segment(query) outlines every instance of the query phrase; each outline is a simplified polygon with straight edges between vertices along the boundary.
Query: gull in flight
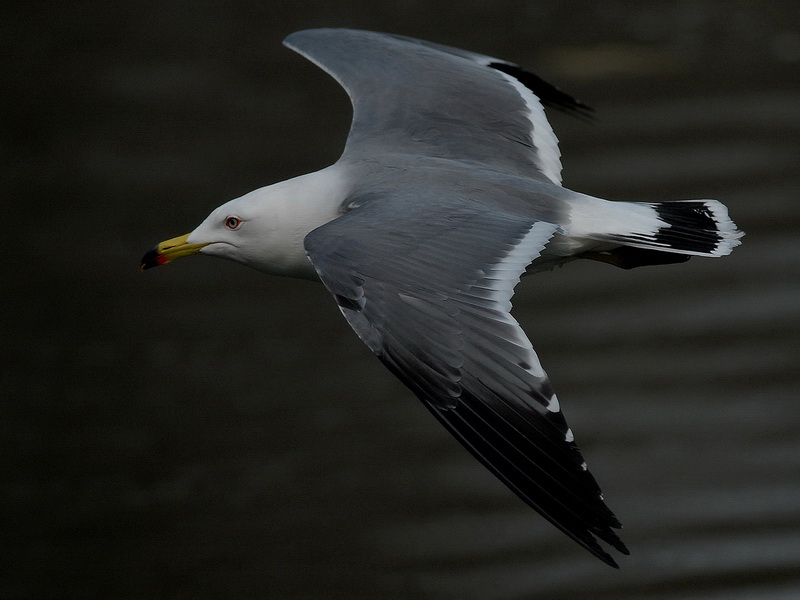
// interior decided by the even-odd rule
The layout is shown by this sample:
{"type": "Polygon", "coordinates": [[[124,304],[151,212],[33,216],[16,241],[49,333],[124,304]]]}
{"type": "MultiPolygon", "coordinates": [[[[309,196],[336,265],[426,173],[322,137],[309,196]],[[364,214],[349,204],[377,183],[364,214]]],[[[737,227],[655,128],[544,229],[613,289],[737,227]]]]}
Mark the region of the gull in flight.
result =
{"type": "Polygon", "coordinates": [[[229,259],[272,274],[322,281],[355,333],[416,396],[457,440],[520,498],[580,545],[611,566],[618,565],[597,539],[625,554],[629,552],[614,530],[622,526],[606,504],[564,418],[558,399],[528,338],[510,312],[512,292],[522,276],[583,257],[624,268],[679,262],[694,256],[720,257],[729,254],[742,236],[718,201],[613,202],[562,187],[560,153],[542,105],[586,117],[590,108],[511,62],[398,35],[341,29],[317,29],[293,33],[283,42],[337,79],[354,105],[352,124],[341,159],[329,168],[254,190],[217,208],[191,233],[163,242],[143,256],[143,270],[197,253],[229,259]]]}

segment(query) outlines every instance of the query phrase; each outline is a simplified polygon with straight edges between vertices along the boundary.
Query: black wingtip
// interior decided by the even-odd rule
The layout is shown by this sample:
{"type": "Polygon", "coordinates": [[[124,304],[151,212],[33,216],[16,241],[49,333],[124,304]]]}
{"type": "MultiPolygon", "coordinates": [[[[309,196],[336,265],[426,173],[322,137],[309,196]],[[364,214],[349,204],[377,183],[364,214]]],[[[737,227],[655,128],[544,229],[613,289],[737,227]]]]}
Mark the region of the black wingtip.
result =
{"type": "MultiPolygon", "coordinates": [[[[571,535],[570,536],[600,560],[612,567],[619,569],[618,563],[603,548],[596,540],[581,538],[579,539],[571,535]]],[[[628,556],[630,552],[622,540],[609,530],[592,529],[591,533],[595,535],[601,540],[611,546],[622,554],[628,556]]]]}
{"type": "Polygon", "coordinates": [[[513,77],[539,98],[543,105],[566,113],[587,122],[596,122],[593,109],[579,100],[567,94],[557,87],[547,82],[538,76],[523,69],[517,65],[501,62],[492,62],[488,66],[513,77]]]}
{"type": "MultiPolygon", "coordinates": [[[[623,555],[627,556],[631,553],[622,540],[612,531],[608,529],[592,529],[591,532],[604,542],[608,544],[623,555]]],[[[587,544],[585,547],[601,560],[610,566],[619,569],[620,567],[616,562],[596,541],[595,544],[587,544]]],[[[615,524],[610,526],[617,527],[615,524]]]]}
{"type": "Polygon", "coordinates": [[[616,561],[609,557],[609,561],[606,562],[608,565],[618,570],[620,569],[620,567],[616,561]]]}
{"type": "Polygon", "coordinates": [[[617,551],[624,555],[630,555],[630,551],[626,546],[623,541],[618,538],[617,537],[615,541],[609,542],[617,551]]]}
{"type": "MultiPolygon", "coordinates": [[[[524,422],[517,422],[513,428],[498,414],[492,415],[491,409],[487,412],[467,394],[462,396],[456,408],[445,410],[437,408],[423,395],[417,395],[437,419],[455,436],[457,440],[525,502],[567,535],[607,565],[618,569],[619,565],[600,544],[594,535],[626,556],[631,553],[611,528],[619,526],[619,522],[602,502],[587,502],[588,496],[575,496],[575,492],[545,472],[538,478],[533,478],[533,472],[537,467],[534,455],[541,451],[530,446],[528,454],[512,443],[524,445],[519,428],[525,428],[524,422]]],[[[388,356],[381,358],[394,373],[399,371],[388,356]]],[[[541,466],[549,461],[543,459],[541,466]]]]}
{"type": "Polygon", "coordinates": [[[619,564],[609,555],[605,552],[604,555],[600,555],[596,554],[603,562],[609,566],[619,570],[620,568],[619,564]]]}

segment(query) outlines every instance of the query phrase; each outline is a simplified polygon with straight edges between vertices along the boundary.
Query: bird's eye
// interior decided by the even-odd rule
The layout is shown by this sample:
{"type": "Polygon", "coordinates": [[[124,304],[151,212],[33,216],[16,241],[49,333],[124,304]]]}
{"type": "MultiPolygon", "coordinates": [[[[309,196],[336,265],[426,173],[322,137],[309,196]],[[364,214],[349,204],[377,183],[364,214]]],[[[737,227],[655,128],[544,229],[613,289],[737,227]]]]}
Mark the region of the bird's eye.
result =
{"type": "Polygon", "coordinates": [[[241,225],[242,221],[238,217],[232,216],[228,216],[225,221],[225,225],[228,229],[235,230],[241,225]]]}

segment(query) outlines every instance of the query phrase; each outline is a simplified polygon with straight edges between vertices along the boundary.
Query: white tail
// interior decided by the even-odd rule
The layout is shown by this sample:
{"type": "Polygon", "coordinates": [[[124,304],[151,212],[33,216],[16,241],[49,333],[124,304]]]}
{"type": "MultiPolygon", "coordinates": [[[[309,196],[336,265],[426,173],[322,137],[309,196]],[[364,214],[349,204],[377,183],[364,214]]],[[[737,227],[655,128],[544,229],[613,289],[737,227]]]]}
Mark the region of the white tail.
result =
{"type": "Polygon", "coordinates": [[[729,254],[740,242],[743,232],[739,231],[728,215],[727,207],[715,200],[685,200],[650,203],[612,202],[584,196],[574,204],[568,234],[572,238],[593,240],[649,250],[687,255],[718,257],[729,254]]]}

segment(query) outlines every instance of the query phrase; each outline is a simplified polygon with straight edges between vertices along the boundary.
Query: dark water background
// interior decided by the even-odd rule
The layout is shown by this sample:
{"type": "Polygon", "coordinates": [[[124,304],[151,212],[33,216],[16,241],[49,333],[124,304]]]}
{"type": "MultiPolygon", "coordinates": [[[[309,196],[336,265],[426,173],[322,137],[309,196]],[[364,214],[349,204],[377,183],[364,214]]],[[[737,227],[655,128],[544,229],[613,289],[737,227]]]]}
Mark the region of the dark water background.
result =
{"type": "Polygon", "coordinates": [[[2,512],[0,599],[169,599],[254,598],[631,599],[800,599],[800,98],[800,5],[793,1],[577,2],[209,2],[6,3],[1,10],[3,259],[1,380],[2,512]],[[566,186],[596,195],[629,201],[713,196],[724,201],[747,236],[731,257],[624,272],[599,264],[574,264],[523,282],[514,309],[539,351],[586,457],[620,520],[632,554],[617,572],[601,564],[527,508],[463,451],[351,333],[321,286],[264,276],[230,263],[198,258],[141,275],[137,259],[155,242],[189,231],[219,204],[254,188],[328,165],[339,155],[349,122],[345,93],[317,69],[279,44],[285,34],[313,26],[349,26],[406,33],[523,63],[598,109],[599,122],[590,126],[557,114],[551,118],[562,147],[566,186]]]}

